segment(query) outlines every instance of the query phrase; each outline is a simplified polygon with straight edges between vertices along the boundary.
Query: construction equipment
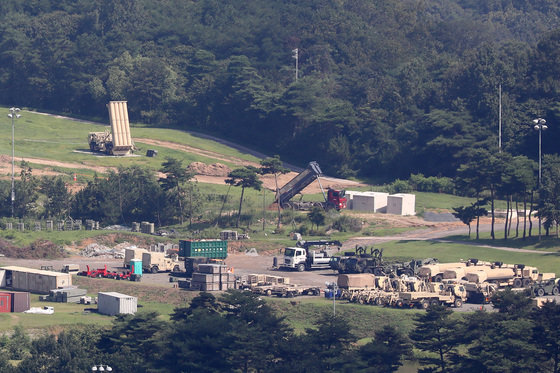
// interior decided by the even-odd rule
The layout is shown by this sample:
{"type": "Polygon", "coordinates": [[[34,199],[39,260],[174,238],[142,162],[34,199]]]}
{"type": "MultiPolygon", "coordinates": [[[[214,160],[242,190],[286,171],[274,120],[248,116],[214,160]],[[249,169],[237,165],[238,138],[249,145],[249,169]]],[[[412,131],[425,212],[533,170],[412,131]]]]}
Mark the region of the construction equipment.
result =
{"type": "Polygon", "coordinates": [[[328,188],[326,195],[321,183],[320,178],[322,172],[317,162],[314,161],[309,163],[308,167],[279,189],[275,202],[279,204],[281,208],[292,208],[296,210],[308,210],[316,206],[321,207],[326,210],[333,208],[337,210],[345,209],[347,200],[345,197],[345,191],[328,188]],[[299,193],[316,179],[318,181],[324,198],[324,202],[291,201],[292,198],[299,193]]]}
{"type": "Polygon", "coordinates": [[[127,106],[127,101],[112,101],[106,106],[108,107],[111,129],[107,129],[103,132],[90,132],[88,135],[88,142],[91,151],[100,152],[107,154],[119,156],[127,155],[133,151],[134,147],[130,134],[130,130],[127,106]]]}
{"type": "Polygon", "coordinates": [[[330,264],[332,257],[327,251],[327,246],[341,246],[340,241],[334,240],[320,240],[318,241],[298,241],[295,247],[289,247],[284,249],[283,261],[279,265],[280,268],[284,268],[295,269],[300,272],[313,269],[326,269],[330,268],[330,264]],[[317,251],[309,249],[314,246],[322,246],[322,250],[317,251]]]}

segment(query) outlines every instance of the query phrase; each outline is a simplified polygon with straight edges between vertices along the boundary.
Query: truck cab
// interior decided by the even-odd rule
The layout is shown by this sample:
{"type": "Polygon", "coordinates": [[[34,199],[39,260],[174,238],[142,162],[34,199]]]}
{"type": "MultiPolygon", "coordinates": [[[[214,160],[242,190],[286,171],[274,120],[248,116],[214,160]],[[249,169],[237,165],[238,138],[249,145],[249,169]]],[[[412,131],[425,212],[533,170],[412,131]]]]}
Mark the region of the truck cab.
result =
{"type": "Polygon", "coordinates": [[[332,257],[327,251],[326,246],[331,245],[341,246],[340,241],[328,241],[300,241],[297,243],[297,247],[288,247],[284,249],[283,261],[279,265],[280,268],[286,268],[295,269],[301,272],[306,270],[315,269],[329,269],[332,257]],[[313,246],[322,246],[321,250],[309,250],[313,246]]]}
{"type": "Polygon", "coordinates": [[[343,190],[337,190],[331,189],[329,188],[327,192],[327,203],[328,207],[333,207],[337,210],[346,209],[347,205],[347,199],[345,196],[345,191],[343,190]]]}
{"type": "Polygon", "coordinates": [[[302,248],[293,247],[289,247],[284,249],[284,262],[279,266],[282,267],[296,269],[301,272],[306,269],[306,265],[307,255],[306,250],[302,248]]]}

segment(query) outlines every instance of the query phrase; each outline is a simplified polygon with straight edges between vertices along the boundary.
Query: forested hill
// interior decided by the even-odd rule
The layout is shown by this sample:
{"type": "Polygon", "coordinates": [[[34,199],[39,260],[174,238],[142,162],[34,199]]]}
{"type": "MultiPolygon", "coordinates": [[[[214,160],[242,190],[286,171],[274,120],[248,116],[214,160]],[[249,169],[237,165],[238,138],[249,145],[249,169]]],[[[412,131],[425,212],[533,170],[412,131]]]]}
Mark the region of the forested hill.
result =
{"type": "Polygon", "coordinates": [[[537,156],[537,133],[530,124],[535,117],[545,117],[550,127],[543,137],[543,153],[555,153],[560,139],[560,7],[556,0],[198,0],[1,0],[0,5],[0,103],[78,115],[107,117],[105,105],[110,100],[127,100],[132,121],[212,132],[303,165],[316,159],[327,173],[345,176],[356,174],[381,180],[417,173],[449,176],[480,147],[495,152],[498,145],[498,86],[503,89],[503,150],[518,155],[537,156]],[[294,52],[297,47],[299,76],[296,82],[294,52]]]}

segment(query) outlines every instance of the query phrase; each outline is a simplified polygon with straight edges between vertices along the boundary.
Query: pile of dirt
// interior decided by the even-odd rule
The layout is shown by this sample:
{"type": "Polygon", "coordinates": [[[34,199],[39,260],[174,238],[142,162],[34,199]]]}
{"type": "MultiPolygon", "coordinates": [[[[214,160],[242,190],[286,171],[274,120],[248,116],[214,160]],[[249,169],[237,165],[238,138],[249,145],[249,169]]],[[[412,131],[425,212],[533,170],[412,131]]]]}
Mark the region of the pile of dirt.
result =
{"type": "Polygon", "coordinates": [[[188,170],[198,175],[213,176],[221,176],[226,177],[231,171],[231,169],[225,165],[220,163],[216,163],[209,165],[205,164],[201,162],[193,162],[188,166],[188,170]]]}
{"type": "Polygon", "coordinates": [[[22,247],[17,247],[8,241],[0,239],[0,253],[7,257],[25,259],[48,259],[63,258],[68,256],[65,250],[60,248],[49,240],[36,240],[28,246],[22,247]]]}

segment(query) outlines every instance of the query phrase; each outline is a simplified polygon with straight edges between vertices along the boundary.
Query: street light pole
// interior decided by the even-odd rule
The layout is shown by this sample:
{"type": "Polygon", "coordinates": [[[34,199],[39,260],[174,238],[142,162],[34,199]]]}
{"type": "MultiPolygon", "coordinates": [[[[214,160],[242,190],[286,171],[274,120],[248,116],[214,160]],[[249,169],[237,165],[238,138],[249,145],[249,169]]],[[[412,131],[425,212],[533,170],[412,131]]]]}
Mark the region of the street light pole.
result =
{"type": "Polygon", "coordinates": [[[295,60],[295,80],[297,83],[298,77],[298,69],[299,55],[299,51],[297,47],[296,49],[292,50],[293,56],[293,57],[295,60]]]}
{"type": "Polygon", "coordinates": [[[14,179],[15,181],[15,176],[14,171],[15,167],[15,147],[14,143],[15,133],[15,119],[22,117],[19,113],[21,109],[14,107],[9,108],[10,113],[8,115],[9,118],[11,118],[12,130],[12,165],[11,188],[11,213],[12,219],[14,216],[14,211],[15,191],[15,187],[14,189],[15,184],[14,179]]]}
{"type": "MultiPolygon", "coordinates": [[[[533,123],[535,123],[534,128],[536,130],[539,132],[539,144],[538,165],[538,188],[541,189],[542,175],[542,131],[547,129],[546,120],[542,118],[533,119],[533,123]]],[[[539,242],[541,239],[541,217],[539,213],[539,242]]],[[[540,193],[539,198],[540,200],[540,193]]]]}

